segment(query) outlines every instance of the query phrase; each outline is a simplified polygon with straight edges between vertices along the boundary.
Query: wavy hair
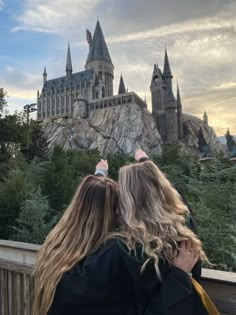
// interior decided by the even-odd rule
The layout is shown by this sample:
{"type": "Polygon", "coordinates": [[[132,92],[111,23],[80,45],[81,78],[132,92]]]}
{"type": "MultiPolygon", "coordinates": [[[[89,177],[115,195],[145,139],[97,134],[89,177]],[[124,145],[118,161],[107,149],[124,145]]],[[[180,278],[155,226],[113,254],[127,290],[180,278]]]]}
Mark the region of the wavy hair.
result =
{"type": "Polygon", "coordinates": [[[69,206],[58,223],[49,234],[38,253],[36,265],[33,275],[35,282],[35,288],[33,312],[34,315],[46,315],[52,303],[55,293],[56,288],[63,274],[69,270],[77,263],[87,256],[96,251],[104,242],[108,234],[114,230],[116,226],[115,214],[118,200],[117,191],[117,184],[109,178],[103,177],[98,177],[90,175],[83,179],[78,188],[69,206]]]}
{"type": "Polygon", "coordinates": [[[178,248],[181,241],[189,241],[192,249],[199,253],[202,260],[208,261],[206,255],[203,250],[201,243],[197,236],[189,229],[185,226],[186,217],[189,213],[188,207],[183,202],[180,195],[174,188],[165,176],[153,162],[149,160],[141,163],[128,165],[121,168],[119,172],[119,210],[121,218],[121,226],[123,226],[121,230],[120,236],[125,236],[125,242],[131,252],[136,250],[137,244],[142,246],[143,253],[145,253],[146,260],[143,266],[142,271],[150,260],[154,261],[155,269],[160,278],[159,265],[159,260],[161,256],[171,264],[175,256],[175,252],[178,248]]]}

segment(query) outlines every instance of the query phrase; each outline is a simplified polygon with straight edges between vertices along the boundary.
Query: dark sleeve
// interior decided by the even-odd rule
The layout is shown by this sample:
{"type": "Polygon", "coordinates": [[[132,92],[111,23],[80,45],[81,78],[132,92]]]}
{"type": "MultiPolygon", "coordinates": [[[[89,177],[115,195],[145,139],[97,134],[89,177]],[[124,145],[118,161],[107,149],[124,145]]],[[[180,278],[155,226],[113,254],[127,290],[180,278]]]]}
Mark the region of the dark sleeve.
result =
{"type": "Polygon", "coordinates": [[[141,268],[145,260],[138,259],[128,254],[127,250],[121,247],[121,255],[132,277],[134,285],[138,289],[137,296],[140,295],[143,304],[146,304],[145,315],[174,315],[185,314],[192,315],[193,301],[193,289],[191,280],[188,274],[181,270],[175,267],[170,268],[168,264],[161,258],[159,265],[162,281],[157,276],[153,263],[149,262],[143,272],[141,272],[141,268]]]}
{"type": "Polygon", "coordinates": [[[154,291],[151,297],[150,302],[146,310],[145,315],[184,315],[182,314],[194,315],[194,299],[193,288],[190,277],[186,273],[179,269],[174,267],[171,270],[163,281],[162,285],[159,291],[157,292],[154,291]]]}

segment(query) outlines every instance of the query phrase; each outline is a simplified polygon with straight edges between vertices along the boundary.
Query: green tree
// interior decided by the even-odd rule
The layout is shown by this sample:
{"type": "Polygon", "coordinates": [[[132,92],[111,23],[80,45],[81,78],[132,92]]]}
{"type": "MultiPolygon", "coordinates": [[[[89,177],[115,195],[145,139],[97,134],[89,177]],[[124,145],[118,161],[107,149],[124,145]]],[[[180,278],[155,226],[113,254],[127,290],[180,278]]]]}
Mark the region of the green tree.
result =
{"type": "Polygon", "coordinates": [[[48,199],[50,207],[58,212],[62,211],[69,203],[72,197],[75,190],[75,183],[73,179],[74,171],[72,167],[71,161],[69,158],[67,153],[60,147],[56,146],[53,151],[50,158],[45,170],[42,186],[42,194],[48,196],[48,199]]]}
{"type": "Polygon", "coordinates": [[[0,118],[1,116],[1,112],[2,114],[3,110],[7,105],[6,96],[7,98],[7,92],[2,88],[0,88],[0,118]]]}
{"type": "Polygon", "coordinates": [[[41,244],[44,240],[51,228],[50,222],[47,222],[46,219],[47,216],[50,211],[47,199],[48,198],[42,195],[39,188],[37,191],[30,194],[27,199],[23,201],[21,206],[19,215],[16,221],[16,226],[13,227],[14,233],[15,233],[14,238],[18,241],[30,243],[41,244]]]}
{"type": "Polygon", "coordinates": [[[15,225],[17,219],[20,212],[22,202],[26,200],[28,195],[31,191],[31,187],[26,181],[24,172],[18,169],[12,169],[8,175],[9,176],[2,181],[0,188],[0,223],[1,221],[0,228],[0,239],[6,239],[11,238],[11,233],[12,231],[10,227],[15,225]]]}

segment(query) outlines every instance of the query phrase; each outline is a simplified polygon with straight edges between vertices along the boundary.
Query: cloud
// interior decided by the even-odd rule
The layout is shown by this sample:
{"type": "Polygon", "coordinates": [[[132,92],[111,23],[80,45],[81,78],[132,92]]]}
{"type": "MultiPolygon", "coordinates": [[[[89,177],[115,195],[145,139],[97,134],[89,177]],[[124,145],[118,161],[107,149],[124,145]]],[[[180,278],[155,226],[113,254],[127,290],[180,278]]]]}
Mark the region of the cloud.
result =
{"type": "Polygon", "coordinates": [[[29,73],[26,73],[16,69],[11,66],[6,66],[3,72],[0,73],[0,86],[3,86],[7,90],[8,94],[8,100],[7,98],[8,105],[7,109],[12,113],[16,110],[22,110],[23,106],[27,103],[31,102],[31,103],[36,101],[36,92],[41,83],[40,79],[38,75],[33,75],[29,73]]]}
{"type": "Polygon", "coordinates": [[[66,0],[36,0],[32,2],[31,0],[26,0],[24,4],[24,9],[23,14],[17,17],[18,25],[13,28],[12,31],[28,30],[33,31],[39,32],[54,33],[61,33],[69,27],[73,28],[75,24],[80,23],[91,13],[100,2],[99,0],[79,0],[81,1],[73,0],[68,1],[66,0]]]}
{"type": "Polygon", "coordinates": [[[2,0],[0,0],[0,11],[3,10],[3,9],[5,5],[4,1],[2,0]]]}
{"type": "Polygon", "coordinates": [[[196,19],[179,23],[164,26],[153,29],[147,30],[141,32],[137,32],[126,34],[121,35],[123,36],[113,36],[106,38],[109,43],[117,43],[125,42],[138,41],[150,39],[156,39],[164,37],[190,33],[199,32],[206,32],[220,30],[231,30],[232,28],[236,28],[236,18],[231,16],[227,17],[210,17],[202,19],[196,19]]]}

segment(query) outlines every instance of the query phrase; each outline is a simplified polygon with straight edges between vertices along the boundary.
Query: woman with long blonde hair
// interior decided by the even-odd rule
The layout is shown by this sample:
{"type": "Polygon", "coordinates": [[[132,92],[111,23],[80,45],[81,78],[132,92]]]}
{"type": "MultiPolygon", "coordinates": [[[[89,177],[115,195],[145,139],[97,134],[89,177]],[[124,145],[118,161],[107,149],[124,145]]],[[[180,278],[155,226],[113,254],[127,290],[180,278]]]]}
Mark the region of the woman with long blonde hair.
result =
{"type": "MultiPolygon", "coordinates": [[[[199,315],[208,314],[208,309],[209,305],[204,305],[191,280],[192,275],[191,271],[199,258],[203,261],[209,263],[208,259],[197,236],[187,227],[186,222],[190,212],[186,204],[180,195],[160,170],[148,157],[145,152],[140,149],[135,153],[135,158],[138,163],[124,166],[119,170],[119,207],[121,218],[120,225],[122,226],[120,231],[124,238],[123,244],[124,250],[137,256],[137,247],[142,255],[142,271],[146,269],[154,268],[157,276],[163,284],[161,287],[152,287],[151,302],[147,308],[146,314],[166,314],[171,315],[194,314],[199,315]],[[181,285],[185,286],[184,290],[180,289],[181,285]],[[175,285],[171,284],[174,280],[175,285]]],[[[219,314],[208,296],[207,300],[213,310],[212,314],[219,314]]],[[[193,283],[197,283],[194,279],[193,283]]]]}
{"type": "MultiPolygon", "coordinates": [[[[36,267],[33,275],[35,283],[34,306],[34,314],[41,315],[47,314],[52,303],[57,286],[63,276],[67,271],[71,270],[73,266],[98,250],[105,240],[108,234],[114,230],[116,226],[115,214],[117,206],[117,184],[112,180],[108,178],[99,176],[89,175],[82,180],[68,208],[58,223],[50,233],[38,253],[36,267]]],[[[103,161],[97,165],[97,171],[102,166],[106,168],[106,162],[103,161]]],[[[54,314],[60,314],[58,309],[54,314]]],[[[51,311],[54,312],[54,306],[51,311]]],[[[71,314],[69,312],[64,314],[71,314]]]]}

